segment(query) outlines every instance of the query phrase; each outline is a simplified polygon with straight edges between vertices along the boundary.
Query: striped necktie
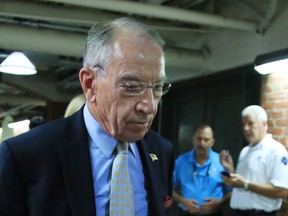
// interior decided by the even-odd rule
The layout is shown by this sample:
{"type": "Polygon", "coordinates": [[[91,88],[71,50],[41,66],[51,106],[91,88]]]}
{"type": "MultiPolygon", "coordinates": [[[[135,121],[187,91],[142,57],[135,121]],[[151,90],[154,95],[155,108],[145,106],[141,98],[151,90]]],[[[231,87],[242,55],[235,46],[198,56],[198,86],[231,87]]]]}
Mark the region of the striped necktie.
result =
{"type": "Polygon", "coordinates": [[[111,181],[110,196],[110,216],[119,215],[135,216],[134,209],[134,201],[133,190],[129,174],[128,167],[128,143],[117,143],[117,154],[113,162],[112,169],[111,181]]]}

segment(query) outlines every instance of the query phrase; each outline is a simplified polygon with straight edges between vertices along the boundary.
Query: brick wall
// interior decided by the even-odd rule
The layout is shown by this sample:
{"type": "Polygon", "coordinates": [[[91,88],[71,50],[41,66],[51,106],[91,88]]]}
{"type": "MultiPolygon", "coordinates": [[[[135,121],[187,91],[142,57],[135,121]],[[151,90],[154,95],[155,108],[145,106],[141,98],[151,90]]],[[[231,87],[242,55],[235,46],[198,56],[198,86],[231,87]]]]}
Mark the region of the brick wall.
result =
{"type": "Polygon", "coordinates": [[[285,73],[275,73],[267,75],[262,75],[261,96],[261,106],[267,111],[268,117],[269,133],[271,133],[275,139],[283,144],[288,151],[288,120],[287,122],[288,116],[288,76],[287,72],[285,73]]]}

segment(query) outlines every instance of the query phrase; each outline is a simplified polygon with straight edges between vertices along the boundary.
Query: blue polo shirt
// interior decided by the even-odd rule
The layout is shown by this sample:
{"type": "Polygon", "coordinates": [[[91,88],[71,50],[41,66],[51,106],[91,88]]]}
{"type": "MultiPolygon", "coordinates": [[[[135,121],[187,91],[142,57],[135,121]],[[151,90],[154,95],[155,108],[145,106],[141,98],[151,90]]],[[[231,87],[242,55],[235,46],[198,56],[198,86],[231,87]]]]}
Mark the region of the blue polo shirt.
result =
{"type": "MultiPolygon", "coordinates": [[[[181,195],[186,198],[191,199],[197,200],[199,203],[199,205],[205,203],[205,198],[212,198],[219,199],[223,198],[224,192],[226,190],[231,192],[231,188],[225,186],[223,181],[221,177],[221,171],[226,169],[221,165],[220,160],[219,154],[210,149],[209,157],[203,166],[197,163],[195,159],[195,148],[193,150],[187,153],[181,155],[176,159],[174,173],[174,190],[181,191],[181,195]]],[[[183,209],[184,209],[183,205],[178,205],[183,209]]]]}

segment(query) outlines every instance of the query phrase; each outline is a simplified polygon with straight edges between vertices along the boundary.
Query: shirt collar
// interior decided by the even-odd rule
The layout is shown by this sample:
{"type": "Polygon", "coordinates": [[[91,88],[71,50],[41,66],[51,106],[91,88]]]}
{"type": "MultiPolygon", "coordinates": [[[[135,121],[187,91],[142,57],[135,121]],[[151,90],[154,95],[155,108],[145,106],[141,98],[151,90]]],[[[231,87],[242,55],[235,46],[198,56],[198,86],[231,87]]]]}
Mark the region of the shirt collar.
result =
{"type": "Polygon", "coordinates": [[[262,149],[265,144],[266,146],[269,142],[266,141],[272,138],[272,134],[268,134],[266,135],[261,139],[259,143],[254,146],[253,147],[250,143],[249,145],[250,149],[256,150],[257,149],[262,149]]]}
{"type": "MultiPolygon", "coordinates": [[[[91,147],[95,147],[100,149],[100,150],[107,158],[112,157],[114,150],[116,147],[118,141],[105,132],[105,131],[101,126],[97,120],[93,117],[88,108],[87,101],[86,103],[83,112],[84,117],[84,121],[89,135],[93,142],[91,143],[91,147]]],[[[136,145],[137,144],[130,145],[130,142],[129,145],[129,150],[132,151],[132,152],[135,157],[136,145]]]]}
{"type": "MultiPolygon", "coordinates": [[[[195,148],[193,148],[190,159],[190,161],[194,163],[195,164],[197,164],[197,162],[195,158],[195,154],[196,152],[195,148]]],[[[207,160],[204,164],[204,166],[210,164],[212,159],[212,150],[210,147],[209,152],[209,156],[207,160]]]]}

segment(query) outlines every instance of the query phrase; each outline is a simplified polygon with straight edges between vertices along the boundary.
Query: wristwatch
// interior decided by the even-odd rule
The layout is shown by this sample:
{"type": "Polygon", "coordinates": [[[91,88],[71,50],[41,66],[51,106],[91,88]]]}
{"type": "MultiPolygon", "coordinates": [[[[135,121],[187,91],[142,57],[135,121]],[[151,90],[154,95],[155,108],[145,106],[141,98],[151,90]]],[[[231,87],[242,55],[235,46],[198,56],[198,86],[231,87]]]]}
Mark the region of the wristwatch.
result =
{"type": "Polygon", "coordinates": [[[245,180],[243,187],[245,191],[248,191],[249,189],[249,180],[245,180]]]}

